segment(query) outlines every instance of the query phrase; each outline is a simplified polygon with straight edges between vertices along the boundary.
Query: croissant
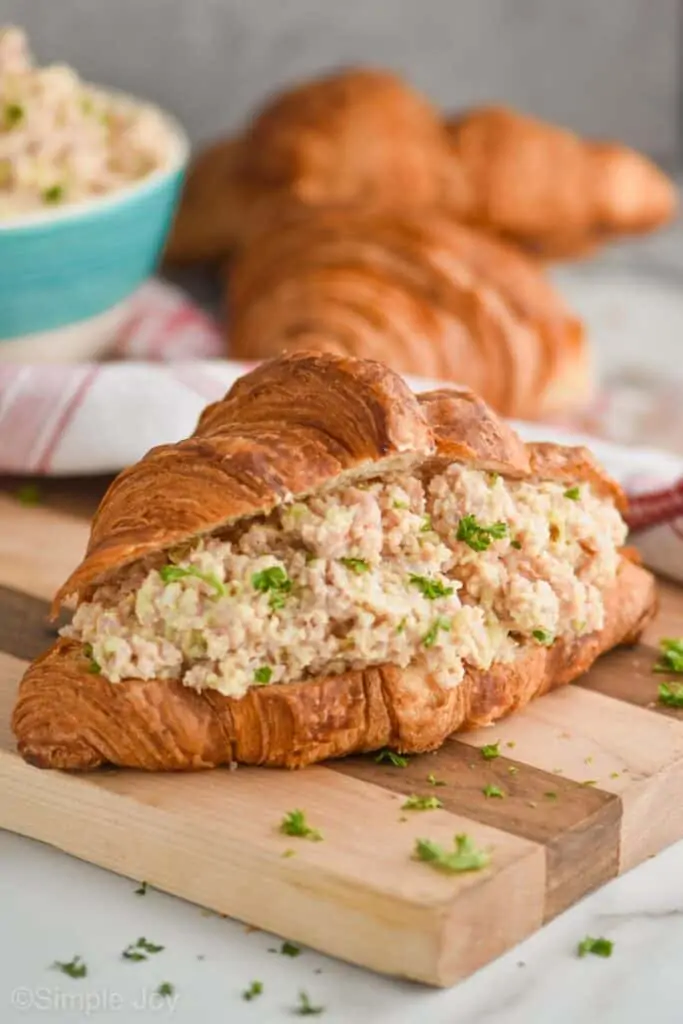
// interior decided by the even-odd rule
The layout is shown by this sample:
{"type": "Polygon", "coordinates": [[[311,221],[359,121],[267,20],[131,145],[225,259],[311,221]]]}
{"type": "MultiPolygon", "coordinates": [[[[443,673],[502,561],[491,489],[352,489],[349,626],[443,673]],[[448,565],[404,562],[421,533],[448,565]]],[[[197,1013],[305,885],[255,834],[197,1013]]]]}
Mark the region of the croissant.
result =
{"type": "Polygon", "coordinates": [[[466,221],[491,230],[551,257],[575,256],[590,251],[611,238],[651,231],[673,218],[677,203],[674,185],[650,160],[623,145],[587,141],[572,132],[503,107],[475,108],[446,122],[457,167],[457,195],[453,208],[466,221]],[[462,187],[463,174],[468,186],[462,187]]]}
{"type": "Polygon", "coordinates": [[[469,385],[500,413],[531,419],[586,401],[592,387],[587,348],[581,323],[570,315],[536,262],[508,246],[460,224],[439,210],[381,215],[368,210],[328,209],[271,217],[233,261],[226,276],[229,307],[229,344],[232,357],[255,360],[274,356],[285,350],[316,349],[379,359],[396,371],[469,385]]]}
{"type": "Polygon", "coordinates": [[[388,745],[406,753],[434,750],[455,730],[487,724],[584,672],[604,649],[635,639],[654,606],[653,578],[622,550],[621,492],[584,450],[525,444],[468,390],[443,389],[416,398],[396,375],[376,362],[302,352],[261,365],[204,412],[191,439],[154,449],[113,482],[94,518],[86,555],[56,596],[55,609],[71,594],[79,604],[67,634],[29,667],[21,683],[12,722],[21,755],[40,768],[89,769],[106,763],[152,770],[204,768],[233,762],[292,767],[388,745]]]}

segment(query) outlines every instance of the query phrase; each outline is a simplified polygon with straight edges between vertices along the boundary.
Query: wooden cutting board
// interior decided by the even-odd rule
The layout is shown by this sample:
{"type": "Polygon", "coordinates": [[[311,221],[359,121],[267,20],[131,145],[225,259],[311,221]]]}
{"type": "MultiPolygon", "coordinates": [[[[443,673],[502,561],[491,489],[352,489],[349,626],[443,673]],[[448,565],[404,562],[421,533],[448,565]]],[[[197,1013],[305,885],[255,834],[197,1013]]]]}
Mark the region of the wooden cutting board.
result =
{"type": "Polygon", "coordinates": [[[654,704],[660,677],[652,674],[658,637],[683,635],[683,589],[662,583],[660,614],[637,648],[608,654],[581,683],[548,695],[500,725],[451,740],[436,754],[413,757],[405,768],[376,763],[373,757],[356,757],[295,773],[243,768],[180,776],[151,776],[117,769],[78,777],[29,767],[16,754],[8,723],[17,685],[27,661],[46,647],[55,633],[46,623],[47,600],[81,555],[88,535],[85,514],[94,504],[95,492],[86,490],[74,507],[74,494],[46,495],[41,507],[25,508],[8,495],[0,496],[0,826],[48,843],[85,860],[365,967],[441,986],[450,985],[505,951],[590,891],[683,836],[683,714],[654,704]],[[444,875],[411,857],[418,836],[449,846],[460,832],[491,851],[491,867],[471,874],[444,875]],[[285,837],[277,830],[284,813],[300,807],[325,838],[320,843],[285,837]],[[444,809],[422,812],[401,809],[411,793],[439,796],[444,809]],[[499,741],[500,757],[485,761],[478,747],[499,741]],[[482,789],[495,784],[505,796],[487,799],[482,789]],[[446,785],[429,785],[430,773],[446,785]]]}

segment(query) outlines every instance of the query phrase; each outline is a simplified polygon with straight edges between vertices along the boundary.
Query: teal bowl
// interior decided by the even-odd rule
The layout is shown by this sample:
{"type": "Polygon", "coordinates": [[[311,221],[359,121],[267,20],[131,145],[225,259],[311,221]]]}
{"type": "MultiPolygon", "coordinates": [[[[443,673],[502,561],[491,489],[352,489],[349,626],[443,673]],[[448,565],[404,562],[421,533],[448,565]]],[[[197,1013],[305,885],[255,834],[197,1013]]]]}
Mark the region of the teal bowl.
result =
{"type": "Polygon", "coordinates": [[[0,224],[0,361],[76,361],[98,357],[111,345],[121,324],[126,320],[132,296],[157,267],[178,201],[189,151],[188,139],[178,124],[166,114],[162,115],[172,140],[171,155],[165,166],[138,182],[110,194],[90,200],[27,214],[0,224]]]}

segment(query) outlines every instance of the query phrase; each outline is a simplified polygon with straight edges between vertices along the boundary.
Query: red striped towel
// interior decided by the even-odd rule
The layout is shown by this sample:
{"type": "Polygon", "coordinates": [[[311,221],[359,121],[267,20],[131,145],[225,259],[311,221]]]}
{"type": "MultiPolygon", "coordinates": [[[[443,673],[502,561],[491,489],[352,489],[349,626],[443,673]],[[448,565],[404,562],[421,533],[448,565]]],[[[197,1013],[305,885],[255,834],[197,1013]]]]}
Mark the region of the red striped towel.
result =
{"type": "MultiPolygon", "coordinates": [[[[151,446],[180,439],[190,433],[203,406],[221,396],[237,377],[250,368],[250,364],[220,359],[224,344],[216,324],[171,286],[154,280],[140,290],[114,350],[118,360],[95,364],[0,365],[0,472],[16,474],[71,475],[115,472],[141,457],[151,446]]],[[[683,580],[683,457],[659,450],[627,447],[610,443],[610,424],[618,421],[621,438],[629,418],[621,395],[604,393],[591,411],[579,421],[552,426],[516,424],[526,439],[548,439],[563,443],[588,443],[630,496],[629,521],[636,540],[650,566],[683,580]],[[576,429],[587,425],[601,437],[578,435],[576,429]]],[[[415,390],[422,390],[439,382],[408,379],[415,390]]],[[[668,409],[667,424],[671,427],[671,409],[655,394],[650,404],[668,409]]]]}

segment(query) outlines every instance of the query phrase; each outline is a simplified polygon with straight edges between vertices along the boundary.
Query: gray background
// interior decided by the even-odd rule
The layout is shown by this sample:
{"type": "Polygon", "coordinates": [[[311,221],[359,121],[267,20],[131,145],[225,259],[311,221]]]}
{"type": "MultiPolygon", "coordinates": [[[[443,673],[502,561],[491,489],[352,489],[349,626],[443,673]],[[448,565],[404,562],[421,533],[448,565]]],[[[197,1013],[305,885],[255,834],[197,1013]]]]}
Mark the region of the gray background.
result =
{"type": "Polygon", "coordinates": [[[351,62],[372,62],[399,69],[442,105],[452,108],[499,98],[593,135],[613,136],[645,150],[670,165],[681,152],[679,48],[682,38],[680,0],[0,0],[0,21],[26,25],[40,60],[61,59],[73,65],[87,78],[151,98],[176,113],[196,143],[236,127],[270,89],[325,68],[351,62]]]}

